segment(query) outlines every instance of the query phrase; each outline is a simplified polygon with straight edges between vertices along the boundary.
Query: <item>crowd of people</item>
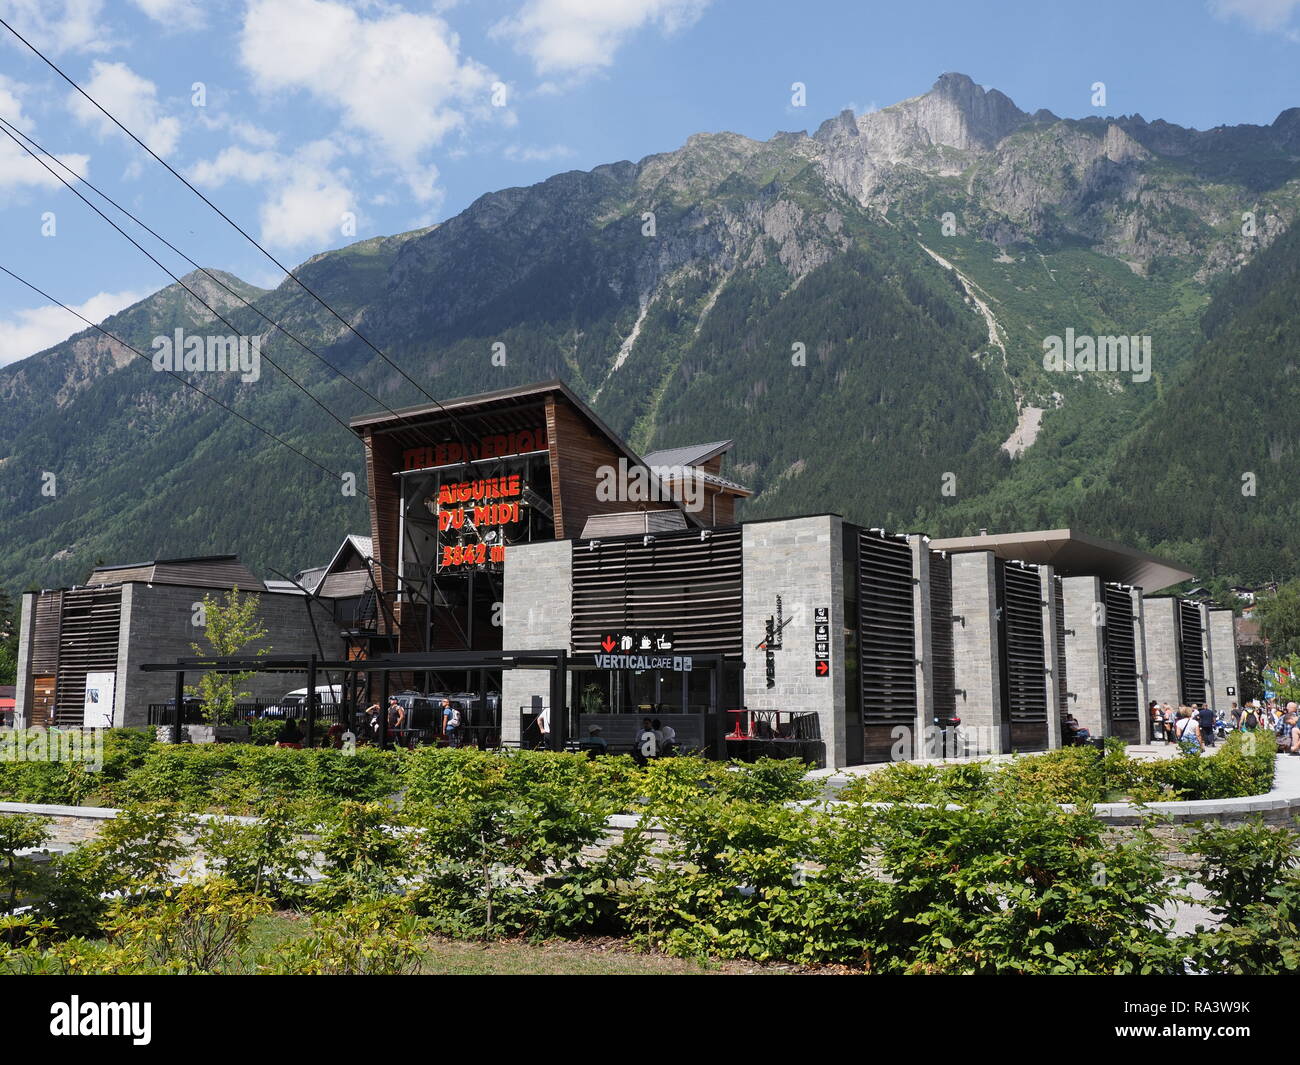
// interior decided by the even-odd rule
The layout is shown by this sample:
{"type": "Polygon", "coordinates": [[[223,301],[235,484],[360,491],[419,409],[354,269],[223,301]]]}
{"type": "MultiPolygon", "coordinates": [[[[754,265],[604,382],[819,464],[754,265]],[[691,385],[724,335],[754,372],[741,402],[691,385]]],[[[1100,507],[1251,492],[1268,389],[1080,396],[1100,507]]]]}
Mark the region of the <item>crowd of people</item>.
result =
{"type": "Polygon", "coordinates": [[[1177,706],[1152,700],[1148,708],[1153,743],[1177,744],[1193,750],[1202,750],[1215,746],[1216,740],[1233,731],[1253,733],[1273,733],[1279,750],[1300,757],[1300,710],[1295,702],[1288,702],[1284,709],[1271,700],[1263,704],[1257,699],[1240,708],[1234,700],[1227,713],[1217,713],[1205,703],[1177,706]]]}

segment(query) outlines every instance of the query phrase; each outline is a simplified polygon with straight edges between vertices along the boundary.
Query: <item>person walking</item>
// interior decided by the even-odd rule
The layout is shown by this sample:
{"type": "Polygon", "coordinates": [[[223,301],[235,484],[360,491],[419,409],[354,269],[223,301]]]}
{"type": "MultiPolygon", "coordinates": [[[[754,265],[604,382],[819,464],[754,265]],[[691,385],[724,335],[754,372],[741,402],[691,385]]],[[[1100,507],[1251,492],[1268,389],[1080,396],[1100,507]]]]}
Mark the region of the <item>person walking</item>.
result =
{"type": "Polygon", "coordinates": [[[1199,737],[1199,725],[1193,713],[1192,708],[1184,705],[1179,707],[1178,714],[1179,721],[1178,728],[1178,740],[1180,747],[1189,752],[1199,753],[1201,749],[1199,737]]]}
{"type": "Polygon", "coordinates": [[[1177,742],[1177,717],[1174,709],[1170,703],[1164,703],[1163,710],[1165,740],[1166,744],[1173,744],[1177,742]]]}
{"type": "Polygon", "coordinates": [[[1199,703],[1196,712],[1202,745],[1208,748],[1215,746],[1215,716],[1213,711],[1206,703],[1199,703]]]}
{"type": "Polygon", "coordinates": [[[1148,712],[1151,725],[1151,743],[1158,743],[1163,734],[1164,724],[1163,715],[1159,704],[1157,700],[1152,700],[1149,705],[1148,712]]]}

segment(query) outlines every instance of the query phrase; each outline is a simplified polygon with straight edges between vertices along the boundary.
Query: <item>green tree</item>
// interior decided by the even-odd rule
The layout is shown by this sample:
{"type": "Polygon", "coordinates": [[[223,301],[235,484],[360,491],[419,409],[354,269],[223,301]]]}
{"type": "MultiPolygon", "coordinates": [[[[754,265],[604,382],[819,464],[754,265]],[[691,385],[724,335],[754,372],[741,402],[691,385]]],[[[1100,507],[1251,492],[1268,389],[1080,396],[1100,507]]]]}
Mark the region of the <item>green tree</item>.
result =
{"type": "Polygon", "coordinates": [[[1294,580],[1282,585],[1274,596],[1259,599],[1256,614],[1261,626],[1261,635],[1268,644],[1271,656],[1284,656],[1300,654],[1300,580],[1294,580]]]}
{"type": "MultiPolygon", "coordinates": [[[[210,594],[204,596],[203,605],[206,621],[205,634],[208,648],[192,643],[192,648],[198,656],[233,657],[268,635],[259,618],[260,596],[253,594],[241,597],[238,587],[233,587],[221,600],[210,594]]],[[[209,672],[203,675],[198,686],[186,689],[203,701],[206,714],[213,725],[236,722],[236,701],[252,693],[239,689],[254,676],[254,672],[230,673],[209,672]]],[[[271,647],[257,649],[255,658],[269,654],[271,647]]]]}
{"type": "Polygon", "coordinates": [[[17,683],[17,662],[19,619],[19,606],[6,591],[0,590],[0,685],[11,685],[17,683]]]}

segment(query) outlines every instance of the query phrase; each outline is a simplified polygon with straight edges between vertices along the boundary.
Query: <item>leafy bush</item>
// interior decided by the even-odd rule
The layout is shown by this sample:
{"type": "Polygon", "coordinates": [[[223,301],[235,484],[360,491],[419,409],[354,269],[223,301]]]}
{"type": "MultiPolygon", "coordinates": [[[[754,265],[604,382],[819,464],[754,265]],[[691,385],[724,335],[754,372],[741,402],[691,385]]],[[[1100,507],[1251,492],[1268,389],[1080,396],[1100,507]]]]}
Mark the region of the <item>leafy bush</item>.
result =
{"type": "Polygon", "coordinates": [[[989,804],[952,809],[898,805],[874,811],[882,869],[890,881],[873,922],[875,969],[886,972],[970,974],[993,973],[1176,973],[1181,951],[1168,937],[1170,922],[1158,913],[1171,896],[1157,842],[1143,830],[1127,842],[1106,842],[1101,824],[1087,812],[1001,800],[989,804]]]}
{"type": "Polygon", "coordinates": [[[315,915],[309,932],[302,938],[280,945],[274,953],[259,958],[258,972],[270,975],[407,975],[417,972],[423,952],[421,944],[425,934],[422,923],[401,904],[392,900],[350,903],[340,911],[315,915]]]}
{"type": "Polygon", "coordinates": [[[120,951],[119,959],[138,971],[184,975],[214,974],[228,966],[248,943],[253,922],[270,911],[266,898],[243,891],[234,881],[223,877],[208,877],[165,888],[159,897],[143,904],[118,901],[113,905],[107,923],[107,943],[120,951]]]}
{"type": "Polygon", "coordinates": [[[1187,849],[1202,856],[1199,879],[1212,896],[1211,910],[1221,921],[1212,930],[1199,925],[1191,939],[1188,958],[1197,969],[1214,974],[1294,974],[1300,971],[1300,856],[1297,852],[1300,835],[1287,827],[1268,827],[1259,820],[1237,827],[1204,825],[1187,849]]]}
{"type": "Polygon", "coordinates": [[[622,905],[630,927],[642,943],[682,956],[715,956],[807,962],[863,963],[871,954],[868,918],[883,887],[862,862],[866,844],[860,809],[845,808],[849,816],[833,816],[817,808],[736,802],[714,797],[696,803],[653,807],[654,821],[668,832],[668,841],[654,851],[622,905]]]}

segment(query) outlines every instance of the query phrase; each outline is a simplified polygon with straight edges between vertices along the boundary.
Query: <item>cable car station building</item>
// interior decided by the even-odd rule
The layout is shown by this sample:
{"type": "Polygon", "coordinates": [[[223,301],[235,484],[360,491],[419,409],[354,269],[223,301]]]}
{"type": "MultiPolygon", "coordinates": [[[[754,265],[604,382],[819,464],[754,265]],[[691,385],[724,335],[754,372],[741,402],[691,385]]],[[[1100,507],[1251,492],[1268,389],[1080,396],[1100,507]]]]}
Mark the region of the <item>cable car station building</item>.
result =
{"type": "MultiPolygon", "coordinates": [[[[646,716],[673,724],[683,745],[721,756],[751,753],[768,742],[832,766],[934,755],[935,723],[957,718],[968,754],[1037,750],[1060,746],[1065,715],[1097,735],[1149,742],[1148,699],[1225,708],[1239,690],[1232,613],[1175,598],[1147,596],[1192,575],[1154,556],[1066,529],[938,540],[860,527],[833,513],[737,522],[737,504],[751,493],[723,471],[731,441],[714,441],[639,456],[562,382],[554,381],[353,419],[366,451],[378,624],[359,656],[406,652],[530,652],[563,652],[568,658],[564,707],[553,707],[549,678],[535,670],[506,669],[479,682],[501,685],[501,741],[530,744],[540,740],[539,713],[564,713],[569,735],[584,736],[595,723],[615,749],[646,716]]],[[[413,687],[450,687],[445,677],[411,676],[413,687]]]]}

